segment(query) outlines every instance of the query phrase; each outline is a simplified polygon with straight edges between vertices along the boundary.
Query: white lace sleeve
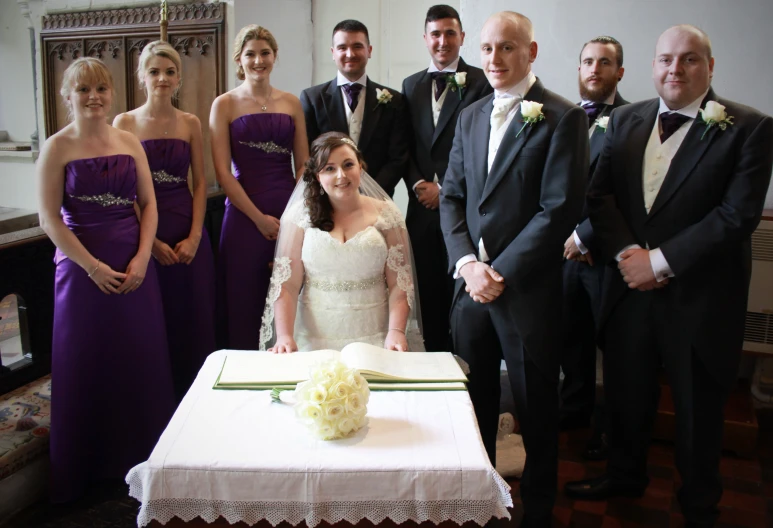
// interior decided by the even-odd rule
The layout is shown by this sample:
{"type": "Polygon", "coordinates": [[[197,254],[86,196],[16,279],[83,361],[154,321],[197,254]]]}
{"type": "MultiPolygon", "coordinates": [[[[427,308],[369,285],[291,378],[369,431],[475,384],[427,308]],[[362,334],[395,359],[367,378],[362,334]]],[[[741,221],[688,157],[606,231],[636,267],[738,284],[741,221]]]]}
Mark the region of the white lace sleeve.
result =
{"type": "Polygon", "coordinates": [[[279,297],[283,284],[289,280],[291,276],[291,259],[288,257],[277,257],[274,261],[272,276],[271,277],[259,335],[259,350],[266,350],[274,336],[273,328],[274,318],[274,304],[279,297]]]}
{"type": "Polygon", "coordinates": [[[387,265],[389,269],[396,273],[397,279],[397,286],[406,293],[409,308],[413,309],[415,296],[414,287],[410,265],[407,261],[405,253],[405,248],[403,244],[397,244],[389,247],[387,259],[387,265]]]}

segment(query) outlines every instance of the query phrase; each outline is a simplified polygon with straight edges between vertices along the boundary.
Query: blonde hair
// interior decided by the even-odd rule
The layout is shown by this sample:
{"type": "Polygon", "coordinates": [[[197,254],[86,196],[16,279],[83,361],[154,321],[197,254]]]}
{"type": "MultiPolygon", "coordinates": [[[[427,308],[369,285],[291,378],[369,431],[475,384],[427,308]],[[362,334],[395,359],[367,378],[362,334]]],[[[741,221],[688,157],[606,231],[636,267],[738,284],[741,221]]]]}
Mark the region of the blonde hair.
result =
{"type": "Polygon", "coordinates": [[[252,24],[246,26],[241,29],[234,40],[233,53],[233,59],[237,66],[237,78],[244,81],[245,77],[243,68],[238,62],[245,44],[251,40],[265,40],[269,45],[275,56],[279,50],[275,39],[269,30],[259,25],[252,24]]]}
{"type": "Polygon", "coordinates": [[[176,94],[180,87],[182,82],[181,77],[182,66],[181,57],[174,47],[167,42],[159,40],[151,42],[144,47],[138,61],[138,66],[136,72],[140,87],[146,89],[144,82],[144,74],[147,67],[147,63],[151,57],[161,57],[166,58],[172,61],[177,69],[178,76],[180,82],[175,93],[176,94]]]}
{"type": "Polygon", "coordinates": [[[92,57],[82,57],[77,59],[66,68],[63,75],[60,87],[60,93],[68,109],[68,118],[72,119],[73,115],[72,106],[68,101],[68,96],[75,87],[80,84],[106,84],[112,93],[114,90],[113,78],[107,66],[99,59],[92,57]]]}

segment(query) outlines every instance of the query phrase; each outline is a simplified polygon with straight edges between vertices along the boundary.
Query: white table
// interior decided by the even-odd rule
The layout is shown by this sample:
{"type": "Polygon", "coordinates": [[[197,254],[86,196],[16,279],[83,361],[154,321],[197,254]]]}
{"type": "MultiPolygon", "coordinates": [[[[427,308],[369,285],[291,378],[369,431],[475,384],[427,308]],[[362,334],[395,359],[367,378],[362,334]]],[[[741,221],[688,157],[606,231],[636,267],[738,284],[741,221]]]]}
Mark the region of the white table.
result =
{"type": "Polygon", "coordinates": [[[165,523],[176,516],[187,522],[199,516],[209,523],[222,516],[231,523],[242,521],[252,524],[265,519],[273,525],[286,521],[294,525],[305,520],[310,528],[323,521],[356,523],[366,518],[376,524],[388,518],[398,523],[408,520],[439,523],[444,521],[485,523],[493,517],[510,517],[506,507],[513,507],[508,486],[491,466],[481,441],[468,392],[372,392],[368,406],[368,425],[350,438],[333,441],[316,441],[296,419],[292,405],[272,403],[269,391],[212,390],[226,355],[256,353],[224,350],[211,354],[152,452],[149,460],[133,468],[126,477],[131,496],[142,502],[137,525],[144,526],[154,520],[165,523]]]}

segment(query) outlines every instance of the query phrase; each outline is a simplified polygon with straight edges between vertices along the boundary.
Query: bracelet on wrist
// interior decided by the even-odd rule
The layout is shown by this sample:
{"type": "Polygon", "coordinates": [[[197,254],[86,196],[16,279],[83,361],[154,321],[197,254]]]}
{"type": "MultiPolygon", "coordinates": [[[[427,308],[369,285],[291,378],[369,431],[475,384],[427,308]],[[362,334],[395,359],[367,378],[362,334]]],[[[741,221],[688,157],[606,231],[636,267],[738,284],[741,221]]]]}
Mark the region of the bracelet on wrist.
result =
{"type": "Polygon", "coordinates": [[[89,278],[91,278],[95,272],[99,269],[100,264],[100,260],[98,259],[97,258],[97,263],[95,267],[87,276],[89,278]]]}
{"type": "Polygon", "coordinates": [[[401,329],[397,328],[389,328],[389,331],[397,331],[402,333],[405,334],[405,331],[401,329]]]}

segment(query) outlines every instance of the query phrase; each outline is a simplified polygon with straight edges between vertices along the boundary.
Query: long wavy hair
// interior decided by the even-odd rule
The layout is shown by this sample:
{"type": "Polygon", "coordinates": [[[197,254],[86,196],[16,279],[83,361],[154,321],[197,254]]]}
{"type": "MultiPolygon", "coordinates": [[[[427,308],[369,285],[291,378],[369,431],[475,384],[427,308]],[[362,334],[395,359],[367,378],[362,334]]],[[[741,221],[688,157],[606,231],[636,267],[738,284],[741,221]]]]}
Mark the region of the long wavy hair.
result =
{"type": "Polygon", "coordinates": [[[317,177],[328,162],[331,154],[335,149],[344,146],[349,146],[355,153],[363,171],[366,170],[366,165],[361,153],[349,136],[340,132],[327,132],[316,138],[312,143],[310,149],[310,156],[304,166],[303,178],[306,185],[304,193],[304,202],[309,213],[311,224],[320,230],[330,232],[334,226],[332,215],[332,205],[327,194],[323,194],[321,185],[317,177]]]}

